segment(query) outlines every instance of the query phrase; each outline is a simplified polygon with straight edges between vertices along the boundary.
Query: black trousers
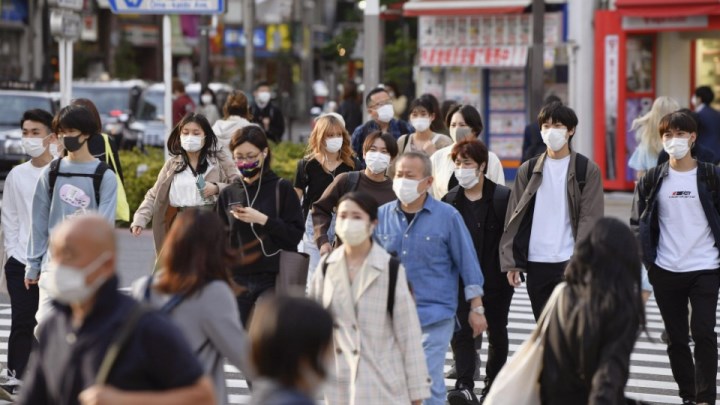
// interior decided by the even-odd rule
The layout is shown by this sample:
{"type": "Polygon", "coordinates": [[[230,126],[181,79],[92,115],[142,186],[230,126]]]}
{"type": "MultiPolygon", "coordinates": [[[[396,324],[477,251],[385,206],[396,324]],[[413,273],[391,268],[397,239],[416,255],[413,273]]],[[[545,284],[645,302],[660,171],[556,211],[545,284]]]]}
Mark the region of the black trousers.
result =
{"type": "Polygon", "coordinates": [[[33,332],[37,322],[35,317],[39,303],[39,290],[37,285],[31,285],[29,290],[24,287],[25,265],[10,256],[5,266],[5,272],[11,303],[11,325],[8,346],[7,367],[15,372],[17,377],[21,378],[25,370],[33,346],[36,342],[33,332]]]}
{"type": "Polygon", "coordinates": [[[536,322],[540,316],[555,287],[563,280],[565,268],[568,262],[551,263],[527,262],[526,283],[527,291],[531,304],[533,314],[536,322]]]}
{"type": "Polygon", "coordinates": [[[260,274],[238,275],[233,276],[235,282],[248,289],[237,297],[237,302],[242,324],[246,329],[249,327],[248,320],[257,300],[265,293],[274,291],[277,273],[258,273],[260,274]]]}
{"type": "Polygon", "coordinates": [[[718,355],[717,335],[714,330],[716,325],[716,310],[720,285],[720,274],[718,270],[709,270],[678,273],[668,271],[654,265],[649,270],[649,278],[654,290],[655,297],[667,332],[668,340],[667,350],[673,375],[679,387],[679,395],[683,399],[714,404],[716,400],[716,383],[718,355]],[[695,343],[694,360],[689,347],[688,337],[689,331],[695,343]],[[688,326],[688,299],[692,308],[690,324],[688,326]]]}
{"type": "MultiPolygon", "coordinates": [[[[485,369],[485,375],[486,387],[490,386],[500,370],[507,360],[509,347],[507,324],[511,301],[514,290],[511,286],[501,286],[497,288],[486,288],[483,298],[483,305],[485,309],[485,315],[488,326],[487,332],[488,346],[488,357],[485,369]]],[[[470,303],[465,300],[464,287],[461,281],[460,285],[457,315],[460,326],[459,330],[452,335],[451,344],[457,374],[456,389],[463,385],[471,389],[474,389],[474,378],[475,370],[480,367],[479,358],[476,353],[482,348],[482,334],[473,340],[473,332],[468,320],[470,309],[470,303]]]]}

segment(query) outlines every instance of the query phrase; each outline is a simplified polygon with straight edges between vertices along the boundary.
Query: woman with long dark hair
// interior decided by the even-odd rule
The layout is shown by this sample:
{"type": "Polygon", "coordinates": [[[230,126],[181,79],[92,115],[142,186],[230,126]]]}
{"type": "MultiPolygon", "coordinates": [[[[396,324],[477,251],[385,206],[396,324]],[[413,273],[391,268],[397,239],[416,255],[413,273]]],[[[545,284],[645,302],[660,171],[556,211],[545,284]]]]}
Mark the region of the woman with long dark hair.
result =
{"type": "Polygon", "coordinates": [[[206,374],[213,379],[216,400],[223,405],[228,403],[225,383],[224,358],[237,367],[249,378],[247,338],[239,317],[234,294],[230,286],[229,269],[234,257],[229,250],[222,222],[213,212],[206,212],[193,208],[184,212],[176,218],[164,242],[161,269],[153,275],[140,280],[133,285],[133,295],[138,299],[145,302],[167,314],[180,329],[202,365],[206,374]]]}
{"type": "Polygon", "coordinates": [[[218,153],[217,146],[218,141],[205,116],[195,113],[188,113],[173,129],[168,139],[167,145],[171,158],[166,161],[153,187],[146,193],[145,198],[135,213],[130,229],[133,236],[138,236],[151,220],[156,252],[162,247],[165,235],[177,213],[188,208],[196,207],[213,210],[218,195],[223,188],[240,176],[233,162],[227,158],[227,154],[218,153]]]}
{"type": "Polygon", "coordinates": [[[410,103],[409,112],[410,123],[416,131],[411,134],[401,136],[398,140],[398,147],[401,153],[408,151],[417,151],[422,152],[430,156],[437,151],[454,143],[451,138],[439,132],[443,128],[438,128],[438,120],[440,113],[436,98],[429,94],[424,94],[410,103]]]}
{"type": "Polygon", "coordinates": [[[281,250],[296,251],[304,231],[304,224],[300,202],[290,182],[279,177],[270,169],[271,153],[265,133],[259,126],[251,125],[241,129],[234,134],[230,143],[230,150],[241,174],[240,179],[230,185],[221,192],[217,204],[216,209],[229,232],[230,245],[237,249],[245,246],[247,253],[260,255],[260,259],[252,263],[234,267],[231,273],[236,283],[246,287],[246,291],[236,297],[242,321],[245,325],[257,299],[263,294],[274,289],[277,275],[280,265],[280,254],[281,250]]]}
{"type": "Polygon", "coordinates": [[[625,403],[624,390],[629,374],[629,363],[632,350],[640,329],[645,327],[645,313],[641,293],[641,263],[637,241],[629,227],[615,218],[601,218],[586,238],[577,243],[573,256],[565,272],[566,283],[557,307],[550,315],[549,325],[545,335],[543,367],[540,378],[542,403],[549,405],[610,403],[615,404],[625,403]]]}

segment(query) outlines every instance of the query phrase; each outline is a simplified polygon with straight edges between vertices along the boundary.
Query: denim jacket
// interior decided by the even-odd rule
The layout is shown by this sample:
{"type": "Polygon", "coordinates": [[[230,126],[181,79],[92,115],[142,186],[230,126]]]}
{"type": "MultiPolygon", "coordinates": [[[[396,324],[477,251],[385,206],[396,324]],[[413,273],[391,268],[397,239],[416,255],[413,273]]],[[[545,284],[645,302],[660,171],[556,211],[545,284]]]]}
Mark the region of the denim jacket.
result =
{"type": "MultiPolygon", "coordinates": [[[[633,201],[630,222],[631,227],[641,245],[644,265],[649,268],[655,263],[660,231],[657,195],[664,179],[668,175],[670,163],[666,162],[649,170],[644,176],[654,176],[656,180],[650,182],[650,189],[645,184],[645,177],[639,180],[636,186],[633,201]]],[[[699,198],[715,241],[716,247],[720,248],[720,214],[718,208],[720,204],[720,195],[717,191],[720,187],[718,183],[720,179],[720,168],[709,163],[698,162],[697,182],[699,198]],[[715,176],[707,176],[711,169],[715,176]],[[709,186],[710,182],[715,182],[715,188],[709,186]]]]}
{"type": "Polygon", "coordinates": [[[380,206],[375,235],[380,244],[389,252],[397,255],[404,267],[414,294],[421,325],[425,326],[452,318],[456,314],[458,285],[460,276],[465,286],[464,291],[467,300],[483,295],[483,276],[472,239],[460,213],[451,205],[438,201],[427,195],[423,208],[416,215],[409,225],[398,200],[380,206]]]}

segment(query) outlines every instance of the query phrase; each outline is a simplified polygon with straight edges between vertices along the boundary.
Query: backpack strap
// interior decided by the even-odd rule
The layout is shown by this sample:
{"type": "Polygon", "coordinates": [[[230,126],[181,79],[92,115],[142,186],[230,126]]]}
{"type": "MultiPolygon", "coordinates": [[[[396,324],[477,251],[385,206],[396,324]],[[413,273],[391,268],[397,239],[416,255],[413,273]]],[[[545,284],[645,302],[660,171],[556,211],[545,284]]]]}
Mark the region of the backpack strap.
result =
{"type": "Polygon", "coordinates": [[[57,178],[59,171],[60,162],[62,158],[57,158],[52,161],[50,165],[49,176],[49,196],[51,200],[54,193],[54,188],[57,178]]]}
{"type": "Polygon", "coordinates": [[[589,160],[586,156],[578,153],[576,156],[575,166],[576,174],[576,179],[578,183],[580,192],[582,193],[584,189],[586,182],[586,176],[589,160]]]}
{"type": "Polygon", "coordinates": [[[394,312],[395,293],[397,282],[400,262],[396,257],[391,256],[389,260],[389,281],[388,288],[387,307],[387,311],[388,315],[392,320],[394,312]]]}
{"type": "Polygon", "coordinates": [[[358,186],[359,186],[360,176],[361,171],[350,171],[352,172],[348,172],[348,175],[346,181],[344,194],[357,190],[358,186]]]}
{"type": "Polygon", "coordinates": [[[706,183],[711,194],[712,202],[718,212],[719,212],[717,198],[718,200],[718,190],[720,181],[717,175],[716,168],[712,163],[697,161],[704,180],[706,183]]]}
{"type": "Polygon", "coordinates": [[[106,384],[110,372],[120,352],[123,348],[136,328],[138,321],[147,313],[151,310],[142,304],[137,304],[130,311],[124,323],[105,353],[94,382],[98,385],[102,385],[106,384]]]}
{"type": "Polygon", "coordinates": [[[442,200],[449,204],[454,205],[455,207],[458,194],[459,194],[460,186],[456,186],[451,189],[448,192],[442,200]]]}
{"type": "Polygon", "coordinates": [[[67,177],[93,177],[93,184],[95,200],[96,203],[99,207],[100,199],[100,190],[105,171],[110,170],[110,167],[104,162],[100,161],[93,174],[77,173],[62,173],[59,171],[61,158],[57,158],[51,162],[49,174],[49,197],[52,198],[56,181],[58,176],[67,177]]]}
{"type": "Polygon", "coordinates": [[[99,207],[100,201],[100,190],[104,174],[108,170],[110,170],[110,168],[106,163],[101,161],[96,168],[95,172],[93,175],[93,184],[96,203],[99,207]]]}
{"type": "Polygon", "coordinates": [[[495,188],[493,195],[493,208],[496,217],[501,225],[502,226],[504,225],[508,202],[511,191],[510,188],[497,184],[495,188]]]}
{"type": "Polygon", "coordinates": [[[323,259],[322,264],[322,274],[324,278],[326,275],[328,266],[327,259],[329,255],[329,254],[323,259]]]}

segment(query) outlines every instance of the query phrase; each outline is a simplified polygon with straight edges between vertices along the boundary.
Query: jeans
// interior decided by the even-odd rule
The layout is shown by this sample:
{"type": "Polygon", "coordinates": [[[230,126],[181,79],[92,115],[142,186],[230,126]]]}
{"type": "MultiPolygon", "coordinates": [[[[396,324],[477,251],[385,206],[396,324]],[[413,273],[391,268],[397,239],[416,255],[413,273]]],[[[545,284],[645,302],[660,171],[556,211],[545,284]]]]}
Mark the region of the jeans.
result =
{"type": "Polygon", "coordinates": [[[564,271],[568,262],[550,263],[528,262],[527,267],[526,283],[527,291],[531,304],[533,314],[536,322],[540,316],[555,287],[563,280],[564,271]]]}
{"type": "MultiPolygon", "coordinates": [[[[312,215],[309,213],[305,225],[305,233],[302,240],[303,248],[303,252],[306,253],[310,256],[307,280],[307,288],[309,289],[314,273],[320,261],[320,256],[319,249],[314,240],[314,233],[312,219],[312,215]]],[[[331,244],[332,244],[335,238],[334,228],[335,226],[335,215],[333,215],[328,232],[328,237],[331,244]]]]}
{"type": "Polygon", "coordinates": [[[716,270],[709,270],[678,273],[668,271],[654,265],[649,270],[649,276],[654,288],[655,298],[666,328],[668,339],[667,351],[673,375],[679,387],[679,394],[682,399],[714,404],[716,400],[716,379],[718,368],[718,354],[717,335],[714,330],[716,325],[716,310],[720,285],[720,273],[716,270]],[[695,343],[694,360],[689,347],[688,336],[689,331],[695,343]],[[688,326],[688,299],[692,309],[690,324],[688,326]]]}
{"type": "Polygon", "coordinates": [[[16,373],[17,378],[21,378],[25,370],[33,346],[36,342],[33,331],[37,323],[35,317],[39,302],[39,290],[37,285],[30,285],[29,290],[24,287],[25,265],[10,256],[5,266],[5,272],[11,303],[11,325],[8,346],[7,367],[16,373]]]}
{"type": "Polygon", "coordinates": [[[446,387],[444,381],[444,373],[445,355],[453,333],[455,325],[455,317],[428,325],[422,327],[422,343],[426,358],[427,367],[432,380],[431,391],[431,397],[423,402],[426,405],[444,405],[446,397],[446,387]]]}
{"type": "Polygon", "coordinates": [[[248,329],[250,315],[258,299],[265,293],[274,291],[277,273],[260,273],[258,274],[234,275],[234,281],[247,289],[236,298],[237,302],[242,324],[248,329]]]}

